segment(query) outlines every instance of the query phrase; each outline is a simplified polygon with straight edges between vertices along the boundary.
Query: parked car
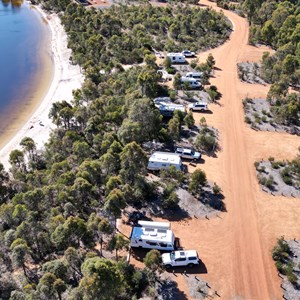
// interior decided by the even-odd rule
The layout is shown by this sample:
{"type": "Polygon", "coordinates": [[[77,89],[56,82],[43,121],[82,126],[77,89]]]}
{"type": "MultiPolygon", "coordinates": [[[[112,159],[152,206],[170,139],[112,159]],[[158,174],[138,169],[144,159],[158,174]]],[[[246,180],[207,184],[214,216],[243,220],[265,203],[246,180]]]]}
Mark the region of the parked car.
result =
{"type": "Polygon", "coordinates": [[[208,110],[208,106],[206,102],[195,102],[197,103],[192,103],[188,105],[188,109],[191,111],[204,111],[208,110]]]}
{"type": "Polygon", "coordinates": [[[181,52],[185,57],[194,57],[195,56],[195,52],[192,52],[188,50],[185,50],[181,52]]]}
{"type": "Polygon", "coordinates": [[[198,160],[201,159],[201,153],[200,153],[188,148],[176,148],[176,149],[175,153],[179,154],[181,158],[194,160],[198,160]]]}
{"type": "Polygon", "coordinates": [[[181,250],[179,251],[174,251],[167,253],[162,254],[162,264],[167,268],[185,266],[192,267],[196,265],[199,265],[200,260],[196,251],[194,250],[181,250]]]}

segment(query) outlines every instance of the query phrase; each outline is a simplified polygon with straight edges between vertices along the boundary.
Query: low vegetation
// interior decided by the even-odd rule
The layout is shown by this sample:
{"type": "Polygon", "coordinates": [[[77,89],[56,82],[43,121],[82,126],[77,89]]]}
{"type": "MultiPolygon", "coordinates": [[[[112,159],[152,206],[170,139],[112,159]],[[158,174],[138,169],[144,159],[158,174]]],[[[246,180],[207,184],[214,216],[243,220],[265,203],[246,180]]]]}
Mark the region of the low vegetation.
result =
{"type": "Polygon", "coordinates": [[[295,92],[286,96],[284,105],[273,102],[270,98],[269,101],[262,99],[255,99],[247,98],[243,99],[243,105],[245,113],[245,122],[253,128],[261,130],[274,131],[288,132],[288,133],[300,135],[300,125],[299,121],[300,105],[300,98],[295,92]]]}
{"type": "Polygon", "coordinates": [[[255,165],[258,177],[259,183],[267,188],[271,191],[287,196],[292,196],[296,197],[300,195],[299,191],[300,185],[300,158],[298,154],[297,158],[291,161],[276,161],[272,156],[266,161],[256,162],[255,165]]]}
{"type": "Polygon", "coordinates": [[[292,254],[292,253],[288,244],[283,238],[278,239],[277,244],[274,248],[272,254],[273,259],[274,259],[277,270],[282,274],[287,276],[288,280],[293,284],[297,284],[297,278],[295,274],[293,272],[293,264],[290,258],[292,254]]]}

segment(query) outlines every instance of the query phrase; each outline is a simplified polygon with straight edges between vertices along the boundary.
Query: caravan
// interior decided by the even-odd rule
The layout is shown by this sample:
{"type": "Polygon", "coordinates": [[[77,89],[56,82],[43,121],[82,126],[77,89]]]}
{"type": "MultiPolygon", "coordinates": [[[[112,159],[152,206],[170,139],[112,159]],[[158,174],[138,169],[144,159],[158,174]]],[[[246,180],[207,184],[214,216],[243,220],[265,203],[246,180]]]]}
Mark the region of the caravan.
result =
{"type": "Polygon", "coordinates": [[[181,53],[168,53],[167,56],[170,59],[171,63],[171,64],[182,63],[186,63],[186,61],[185,56],[181,53]]]}
{"type": "Polygon", "coordinates": [[[183,76],[182,78],[181,76],[181,83],[184,84],[186,82],[188,82],[189,87],[192,88],[197,89],[201,88],[201,83],[197,80],[193,78],[183,76]]]}
{"type": "Polygon", "coordinates": [[[168,169],[172,166],[173,166],[178,170],[182,170],[182,162],[179,154],[172,153],[166,152],[154,152],[149,159],[147,168],[148,170],[157,171],[164,169],[168,169]]]}
{"type": "Polygon", "coordinates": [[[130,237],[130,247],[136,247],[150,249],[164,250],[171,251],[175,250],[175,238],[174,234],[170,228],[170,223],[164,222],[139,221],[138,222],[138,226],[133,227],[130,237]]]}
{"type": "Polygon", "coordinates": [[[169,97],[158,97],[160,98],[156,98],[153,100],[156,108],[158,108],[161,114],[162,115],[166,117],[172,117],[174,113],[175,110],[179,110],[180,111],[184,114],[186,114],[186,110],[184,105],[178,104],[173,103],[169,97]]]}

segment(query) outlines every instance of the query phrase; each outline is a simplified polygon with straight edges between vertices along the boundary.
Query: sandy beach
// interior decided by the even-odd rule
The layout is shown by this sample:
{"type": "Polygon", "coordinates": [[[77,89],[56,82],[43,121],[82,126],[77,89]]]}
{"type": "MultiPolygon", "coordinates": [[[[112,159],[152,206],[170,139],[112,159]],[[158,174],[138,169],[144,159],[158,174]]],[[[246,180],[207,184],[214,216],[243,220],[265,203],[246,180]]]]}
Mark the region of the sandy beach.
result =
{"type": "MultiPolygon", "coordinates": [[[[80,87],[83,81],[83,76],[78,65],[72,65],[69,61],[71,50],[67,48],[67,35],[60,21],[59,17],[55,14],[46,14],[39,6],[34,6],[38,11],[49,26],[51,33],[51,56],[54,66],[54,75],[50,87],[45,95],[39,102],[37,109],[30,115],[26,116],[26,120],[24,125],[16,131],[16,134],[10,139],[7,142],[0,150],[0,161],[5,167],[8,170],[10,166],[8,161],[9,159],[9,155],[12,150],[20,148],[19,143],[25,137],[32,137],[36,143],[38,149],[42,148],[44,144],[48,139],[51,129],[56,126],[52,123],[48,116],[52,103],[63,100],[70,101],[72,98],[72,91],[80,87]]],[[[5,135],[3,139],[5,140],[5,135]]]]}

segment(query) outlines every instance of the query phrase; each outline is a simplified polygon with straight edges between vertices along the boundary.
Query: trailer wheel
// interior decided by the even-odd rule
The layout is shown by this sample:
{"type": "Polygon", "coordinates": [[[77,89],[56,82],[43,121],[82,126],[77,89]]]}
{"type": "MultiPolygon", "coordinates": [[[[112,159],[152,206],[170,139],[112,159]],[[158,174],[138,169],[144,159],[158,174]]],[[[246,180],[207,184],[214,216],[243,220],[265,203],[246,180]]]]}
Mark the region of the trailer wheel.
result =
{"type": "Polygon", "coordinates": [[[192,268],[194,265],[195,264],[189,263],[188,266],[190,268],[192,268]]]}

